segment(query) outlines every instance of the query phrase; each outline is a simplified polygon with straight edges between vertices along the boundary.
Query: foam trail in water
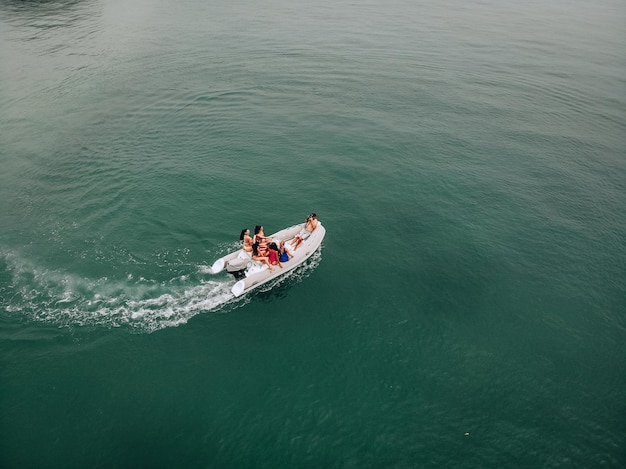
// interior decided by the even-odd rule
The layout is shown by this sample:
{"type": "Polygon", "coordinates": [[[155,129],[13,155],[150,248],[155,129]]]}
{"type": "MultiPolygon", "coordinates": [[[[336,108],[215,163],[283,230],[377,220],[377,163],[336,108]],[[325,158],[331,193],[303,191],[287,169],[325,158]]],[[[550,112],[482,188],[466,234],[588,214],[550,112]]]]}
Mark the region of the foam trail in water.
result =
{"type": "MultiPolygon", "coordinates": [[[[83,278],[56,270],[43,269],[13,253],[1,252],[1,256],[11,279],[10,285],[0,291],[3,309],[10,314],[19,315],[32,320],[51,323],[63,327],[100,327],[113,328],[126,326],[137,332],[149,332],[186,323],[192,317],[203,312],[218,311],[226,305],[248,303],[251,294],[236,298],[230,291],[235,282],[230,276],[218,275],[207,279],[205,274],[210,273],[210,266],[203,265],[197,266],[197,272],[166,281],[157,282],[143,278],[135,279],[130,275],[124,280],[112,280],[105,277],[98,279],[83,278]]],[[[305,264],[279,278],[260,287],[259,291],[267,291],[286,281],[300,281],[319,264],[322,255],[318,250],[305,264]]]]}
{"type": "Polygon", "coordinates": [[[186,323],[192,317],[202,312],[217,310],[235,299],[230,290],[235,281],[229,278],[190,280],[193,275],[187,275],[162,283],[141,278],[134,280],[130,274],[126,280],[112,280],[107,278],[89,279],[58,271],[42,269],[14,253],[3,252],[2,256],[11,279],[10,284],[2,296],[3,308],[10,314],[20,315],[33,320],[48,322],[63,326],[103,326],[108,328],[126,326],[141,332],[149,332],[186,323]]]}

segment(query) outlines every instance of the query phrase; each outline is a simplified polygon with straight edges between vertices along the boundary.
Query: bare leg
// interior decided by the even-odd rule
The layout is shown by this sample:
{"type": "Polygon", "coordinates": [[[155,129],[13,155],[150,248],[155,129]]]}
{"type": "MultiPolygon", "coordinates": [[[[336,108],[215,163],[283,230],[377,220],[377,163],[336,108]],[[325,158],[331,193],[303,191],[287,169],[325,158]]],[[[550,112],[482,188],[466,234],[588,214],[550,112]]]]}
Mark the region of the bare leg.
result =
{"type": "Polygon", "coordinates": [[[270,271],[274,271],[273,270],[270,263],[269,264],[269,259],[268,257],[260,256],[256,256],[252,259],[256,261],[262,262],[267,265],[270,271]]]}

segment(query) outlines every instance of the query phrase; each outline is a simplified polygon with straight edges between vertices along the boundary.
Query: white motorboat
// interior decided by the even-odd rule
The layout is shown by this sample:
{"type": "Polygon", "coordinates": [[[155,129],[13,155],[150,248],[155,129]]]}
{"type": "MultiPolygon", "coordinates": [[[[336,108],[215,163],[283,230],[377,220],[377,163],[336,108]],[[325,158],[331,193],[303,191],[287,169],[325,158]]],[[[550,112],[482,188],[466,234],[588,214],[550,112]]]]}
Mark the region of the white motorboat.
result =
{"type": "Polygon", "coordinates": [[[211,273],[216,274],[225,269],[238,279],[230,291],[237,297],[271,280],[281,276],[291,271],[303,263],[320,247],[325,235],[325,228],[318,219],[317,226],[308,238],[302,241],[296,250],[291,244],[292,241],[304,227],[304,223],[289,227],[270,235],[271,241],[279,245],[280,241],[285,241],[285,245],[294,256],[287,261],[282,263],[282,268],[277,265],[272,266],[271,271],[265,263],[253,261],[250,253],[240,249],[225,256],[215,261],[211,267],[211,273]]]}

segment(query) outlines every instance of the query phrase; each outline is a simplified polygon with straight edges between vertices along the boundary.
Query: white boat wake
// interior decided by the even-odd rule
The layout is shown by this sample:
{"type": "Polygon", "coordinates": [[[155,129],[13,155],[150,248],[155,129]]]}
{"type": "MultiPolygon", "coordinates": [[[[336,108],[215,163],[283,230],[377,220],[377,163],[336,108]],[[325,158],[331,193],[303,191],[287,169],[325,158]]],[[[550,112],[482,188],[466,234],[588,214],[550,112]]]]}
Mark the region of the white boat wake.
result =
{"type": "MultiPolygon", "coordinates": [[[[123,280],[112,280],[108,278],[90,279],[57,270],[43,269],[14,253],[1,252],[1,258],[10,277],[9,285],[2,287],[0,302],[4,314],[29,320],[70,328],[126,328],[135,333],[149,333],[162,329],[186,324],[192,317],[202,313],[229,312],[250,302],[249,296],[235,298],[231,291],[235,281],[229,278],[219,279],[209,276],[210,266],[200,265],[192,268],[191,273],[164,281],[150,280],[142,277],[136,279],[130,276],[123,280]]],[[[318,252],[305,264],[274,282],[267,283],[259,291],[266,291],[281,283],[303,279],[318,264],[322,254],[318,252]]]]}

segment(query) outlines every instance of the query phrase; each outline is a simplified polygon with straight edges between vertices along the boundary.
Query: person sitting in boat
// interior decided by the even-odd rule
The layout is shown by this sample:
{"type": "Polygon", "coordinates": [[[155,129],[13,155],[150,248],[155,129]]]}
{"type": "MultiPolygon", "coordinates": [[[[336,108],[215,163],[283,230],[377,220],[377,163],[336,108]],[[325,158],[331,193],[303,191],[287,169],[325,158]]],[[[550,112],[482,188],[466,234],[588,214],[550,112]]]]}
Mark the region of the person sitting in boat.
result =
{"type": "Polygon", "coordinates": [[[258,249],[260,256],[268,256],[268,247],[270,240],[271,242],[271,237],[267,237],[264,235],[263,226],[257,225],[255,228],[254,243],[259,243],[258,249]]]}
{"type": "Polygon", "coordinates": [[[253,239],[250,235],[250,230],[246,228],[241,231],[240,238],[243,242],[242,249],[247,252],[252,252],[253,239]]]}
{"type": "Polygon", "coordinates": [[[273,271],[271,265],[267,256],[263,256],[259,254],[259,244],[260,243],[256,242],[252,245],[252,258],[254,261],[261,262],[268,266],[269,270],[273,271]]]}
{"type": "Polygon", "coordinates": [[[281,262],[287,262],[293,255],[286,246],[284,241],[280,241],[279,248],[279,252],[280,256],[279,257],[281,262]]]}
{"type": "Polygon", "coordinates": [[[280,255],[277,244],[273,242],[269,244],[269,250],[268,259],[270,264],[273,265],[277,265],[281,268],[283,268],[280,258],[280,255]]]}
{"type": "Polygon", "coordinates": [[[291,243],[293,247],[295,244],[294,251],[299,247],[302,242],[308,238],[317,226],[318,222],[315,213],[313,213],[306,218],[304,227],[302,229],[294,238],[291,243]]]}

